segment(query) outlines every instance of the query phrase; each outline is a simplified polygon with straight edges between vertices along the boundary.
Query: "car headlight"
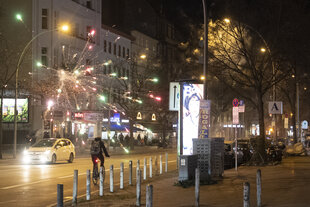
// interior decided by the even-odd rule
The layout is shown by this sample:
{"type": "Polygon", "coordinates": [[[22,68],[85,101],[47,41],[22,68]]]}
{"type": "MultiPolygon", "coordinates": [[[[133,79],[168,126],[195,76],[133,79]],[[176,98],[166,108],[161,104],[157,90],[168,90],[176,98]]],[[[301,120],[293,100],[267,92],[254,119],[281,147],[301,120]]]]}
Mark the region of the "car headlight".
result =
{"type": "Polygon", "coordinates": [[[50,150],[47,150],[43,153],[46,155],[50,153],[50,150]]]}
{"type": "Polygon", "coordinates": [[[23,153],[24,155],[28,155],[28,150],[24,150],[23,153]]]}

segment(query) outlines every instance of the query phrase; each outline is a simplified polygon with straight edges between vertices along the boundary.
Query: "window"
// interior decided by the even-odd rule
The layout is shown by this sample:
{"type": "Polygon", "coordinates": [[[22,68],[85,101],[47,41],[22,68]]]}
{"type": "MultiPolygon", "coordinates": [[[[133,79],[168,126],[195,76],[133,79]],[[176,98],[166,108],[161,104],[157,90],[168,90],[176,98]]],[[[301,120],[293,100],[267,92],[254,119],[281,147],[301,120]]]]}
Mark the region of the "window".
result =
{"type": "Polygon", "coordinates": [[[87,37],[91,31],[91,26],[87,26],[86,29],[87,33],[87,37]]]}
{"type": "Polygon", "coordinates": [[[86,2],[86,7],[90,9],[92,9],[91,1],[90,0],[86,2]]]}
{"type": "Polygon", "coordinates": [[[103,70],[103,74],[105,74],[106,76],[107,72],[107,66],[104,65],[103,70]]]}
{"type": "Polygon", "coordinates": [[[41,59],[41,63],[42,65],[47,67],[48,65],[47,60],[47,56],[43,56],[42,54],[41,59]]]}
{"type": "Polygon", "coordinates": [[[126,56],[128,57],[126,57],[128,60],[129,56],[129,49],[127,47],[127,52],[126,56]]]}
{"type": "Polygon", "coordinates": [[[111,54],[111,49],[112,45],[110,41],[109,44],[108,52],[111,54]]]}
{"type": "Polygon", "coordinates": [[[123,47],[123,55],[122,53],[124,59],[125,57],[125,47],[123,47]]]}
{"type": "Polygon", "coordinates": [[[116,68],[118,69],[118,77],[121,77],[121,68],[120,67],[116,68]]]}
{"type": "Polygon", "coordinates": [[[45,54],[46,56],[47,52],[47,48],[46,47],[42,47],[41,50],[41,54],[45,54]]]}
{"type": "Polygon", "coordinates": [[[46,47],[42,47],[41,50],[41,64],[46,67],[48,66],[47,53],[47,48],[46,47]]]}
{"type": "Polygon", "coordinates": [[[108,41],[104,40],[104,52],[107,52],[107,42],[108,41]]]}
{"type": "Polygon", "coordinates": [[[111,74],[111,65],[109,65],[108,68],[107,74],[111,74]]]}
{"type": "Polygon", "coordinates": [[[48,29],[48,9],[42,9],[42,29],[48,29]]]}
{"type": "Polygon", "coordinates": [[[121,46],[119,44],[118,51],[118,56],[121,57],[121,46]]]}
{"type": "Polygon", "coordinates": [[[116,47],[117,49],[115,42],[113,45],[114,47],[113,54],[116,55],[116,47]]]}
{"type": "Polygon", "coordinates": [[[79,36],[79,24],[75,24],[73,35],[77,37],[79,36]]]}

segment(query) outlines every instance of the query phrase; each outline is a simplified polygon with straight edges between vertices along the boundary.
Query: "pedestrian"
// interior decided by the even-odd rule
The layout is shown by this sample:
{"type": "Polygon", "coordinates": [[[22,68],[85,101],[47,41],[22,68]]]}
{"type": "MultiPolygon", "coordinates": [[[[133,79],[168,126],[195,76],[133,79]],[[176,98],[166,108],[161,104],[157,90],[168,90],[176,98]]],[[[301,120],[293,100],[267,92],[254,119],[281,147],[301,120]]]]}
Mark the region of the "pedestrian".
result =
{"type": "Polygon", "coordinates": [[[121,133],[120,132],[119,139],[120,143],[123,144],[124,138],[123,134],[121,133]]]}

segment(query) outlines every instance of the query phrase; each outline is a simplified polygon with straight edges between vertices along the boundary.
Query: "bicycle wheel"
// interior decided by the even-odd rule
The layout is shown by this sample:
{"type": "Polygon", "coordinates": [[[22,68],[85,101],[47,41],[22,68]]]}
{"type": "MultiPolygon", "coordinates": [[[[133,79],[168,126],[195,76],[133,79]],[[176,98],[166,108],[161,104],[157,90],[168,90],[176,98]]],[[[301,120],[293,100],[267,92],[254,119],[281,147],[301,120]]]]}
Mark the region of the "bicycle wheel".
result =
{"type": "Polygon", "coordinates": [[[93,169],[93,173],[92,180],[95,186],[96,185],[98,184],[99,173],[98,170],[98,164],[95,164],[93,169]]]}

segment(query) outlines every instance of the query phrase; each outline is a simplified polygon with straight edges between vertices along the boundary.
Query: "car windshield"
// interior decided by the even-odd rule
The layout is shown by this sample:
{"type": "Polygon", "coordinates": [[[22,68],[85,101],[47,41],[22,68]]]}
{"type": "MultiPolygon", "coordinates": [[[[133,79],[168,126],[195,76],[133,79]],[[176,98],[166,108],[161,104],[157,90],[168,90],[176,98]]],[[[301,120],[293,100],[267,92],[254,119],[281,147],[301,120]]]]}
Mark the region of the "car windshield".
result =
{"type": "Polygon", "coordinates": [[[32,146],[33,147],[52,147],[56,141],[56,139],[45,139],[41,140],[37,143],[32,146]]]}

